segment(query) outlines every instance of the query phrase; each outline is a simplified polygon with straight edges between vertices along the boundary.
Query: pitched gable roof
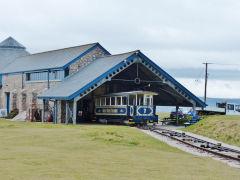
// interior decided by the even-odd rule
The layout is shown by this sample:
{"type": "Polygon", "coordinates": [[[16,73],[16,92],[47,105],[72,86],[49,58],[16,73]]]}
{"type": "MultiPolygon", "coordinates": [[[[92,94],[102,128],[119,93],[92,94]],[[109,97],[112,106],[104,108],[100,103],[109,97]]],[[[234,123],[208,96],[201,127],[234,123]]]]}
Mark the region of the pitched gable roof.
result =
{"type": "Polygon", "coordinates": [[[170,81],[179,89],[192,99],[199,105],[206,108],[206,104],[188,90],[178,82],[166,72],[143,54],[138,50],[136,51],[116,55],[112,55],[97,59],[87,66],[64,80],[53,87],[49,89],[39,96],[38,98],[43,99],[51,99],[70,100],[81,94],[85,95],[96,88],[105,81],[108,76],[110,76],[120,69],[123,67],[127,68],[128,65],[131,65],[130,61],[132,61],[134,57],[138,56],[142,58],[148,64],[170,81]]]}
{"type": "Polygon", "coordinates": [[[8,37],[8,38],[1,42],[0,44],[0,48],[13,48],[22,49],[26,49],[24,46],[11,37],[8,37]]]}
{"type": "Polygon", "coordinates": [[[64,69],[64,66],[72,62],[73,63],[74,62],[89,52],[97,47],[99,47],[109,54],[99,43],[91,43],[93,44],[88,44],[79,46],[66,48],[62,49],[54,50],[40,53],[32,54],[24,56],[18,58],[8,66],[0,73],[4,74],[26,72],[42,70],[55,69],[64,69]]]}

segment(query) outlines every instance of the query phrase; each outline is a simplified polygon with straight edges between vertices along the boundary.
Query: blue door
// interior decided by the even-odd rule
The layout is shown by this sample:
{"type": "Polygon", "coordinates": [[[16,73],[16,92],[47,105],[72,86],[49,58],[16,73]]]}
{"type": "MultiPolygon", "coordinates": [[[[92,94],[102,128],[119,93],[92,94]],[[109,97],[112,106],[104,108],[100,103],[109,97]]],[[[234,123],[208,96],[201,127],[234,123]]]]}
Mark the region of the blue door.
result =
{"type": "Polygon", "coordinates": [[[10,93],[8,92],[6,93],[7,99],[7,112],[9,115],[10,111],[10,93]]]}

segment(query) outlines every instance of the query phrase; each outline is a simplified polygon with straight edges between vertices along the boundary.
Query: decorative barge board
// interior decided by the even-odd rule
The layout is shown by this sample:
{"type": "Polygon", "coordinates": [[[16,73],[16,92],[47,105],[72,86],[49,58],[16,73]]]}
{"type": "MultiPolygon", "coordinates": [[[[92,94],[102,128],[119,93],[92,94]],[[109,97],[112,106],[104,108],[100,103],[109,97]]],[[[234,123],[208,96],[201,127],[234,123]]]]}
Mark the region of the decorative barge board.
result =
{"type": "Polygon", "coordinates": [[[94,115],[95,104],[94,100],[94,96],[99,96],[112,93],[124,92],[141,90],[155,92],[158,94],[154,99],[153,105],[177,106],[175,107],[183,106],[194,107],[207,107],[202,101],[189,91],[166,72],[158,66],[141,52],[138,50],[136,51],[115,55],[110,55],[100,58],[98,58],[79,70],[65,78],[62,82],[49,89],[39,96],[38,97],[39,99],[57,101],[55,100],[61,101],[61,122],[65,121],[66,124],[71,121],[74,125],[80,120],[79,117],[84,117],[84,119],[92,119],[94,115]]]}

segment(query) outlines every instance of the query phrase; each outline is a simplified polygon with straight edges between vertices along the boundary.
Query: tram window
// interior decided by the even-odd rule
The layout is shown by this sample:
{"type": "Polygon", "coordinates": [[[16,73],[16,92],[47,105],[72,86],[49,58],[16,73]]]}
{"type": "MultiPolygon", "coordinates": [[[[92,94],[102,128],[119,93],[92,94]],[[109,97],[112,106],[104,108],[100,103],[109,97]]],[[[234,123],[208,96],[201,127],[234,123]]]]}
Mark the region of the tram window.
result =
{"type": "Polygon", "coordinates": [[[97,105],[95,106],[100,106],[100,98],[97,98],[95,104],[97,105]]]}
{"type": "Polygon", "coordinates": [[[101,106],[105,106],[105,97],[102,97],[101,100],[101,106]]]}
{"type": "Polygon", "coordinates": [[[150,105],[150,98],[145,98],[145,105],[150,105]]]}
{"type": "Polygon", "coordinates": [[[115,105],[115,97],[111,97],[111,105],[115,105]]]}
{"type": "Polygon", "coordinates": [[[152,105],[152,99],[150,95],[146,95],[145,97],[145,101],[144,104],[147,105],[152,105]]]}
{"type": "Polygon", "coordinates": [[[122,97],[122,105],[127,105],[127,97],[122,97]]]}
{"type": "Polygon", "coordinates": [[[143,97],[139,97],[139,105],[143,105],[143,97]]]}
{"type": "Polygon", "coordinates": [[[121,105],[121,97],[117,97],[117,105],[121,105]]]}
{"type": "Polygon", "coordinates": [[[106,97],[106,105],[109,106],[110,104],[110,97],[106,97]]]}
{"type": "Polygon", "coordinates": [[[229,110],[234,110],[234,105],[230,104],[227,105],[228,109],[229,110]]]}
{"type": "Polygon", "coordinates": [[[138,100],[138,105],[143,105],[143,101],[144,95],[141,95],[141,94],[137,96],[138,100]]]}
{"type": "Polygon", "coordinates": [[[135,96],[129,96],[129,105],[134,105],[135,103],[135,96]]]}

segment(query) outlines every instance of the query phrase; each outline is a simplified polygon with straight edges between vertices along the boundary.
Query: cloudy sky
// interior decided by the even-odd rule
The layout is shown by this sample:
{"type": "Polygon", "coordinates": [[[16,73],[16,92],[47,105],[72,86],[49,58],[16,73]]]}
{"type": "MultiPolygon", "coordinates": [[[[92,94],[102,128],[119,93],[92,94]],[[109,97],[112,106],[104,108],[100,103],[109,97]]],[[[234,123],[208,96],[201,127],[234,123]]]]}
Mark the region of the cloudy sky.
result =
{"type": "Polygon", "coordinates": [[[209,66],[209,78],[208,97],[222,97],[239,98],[240,81],[238,80],[240,76],[240,1],[234,0],[141,0],[43,0],[39,1],[25,0],[9,0],[7,1],[0,1],[0,41],[11,36],[27,47],[27,50],[32,53],[88,43],[95,42],[99,42],[113,54],[139,49],[194,93],[199,96],[203,96],[204,82],[204,67],[203,62],[216,63],[209,66]]]}

